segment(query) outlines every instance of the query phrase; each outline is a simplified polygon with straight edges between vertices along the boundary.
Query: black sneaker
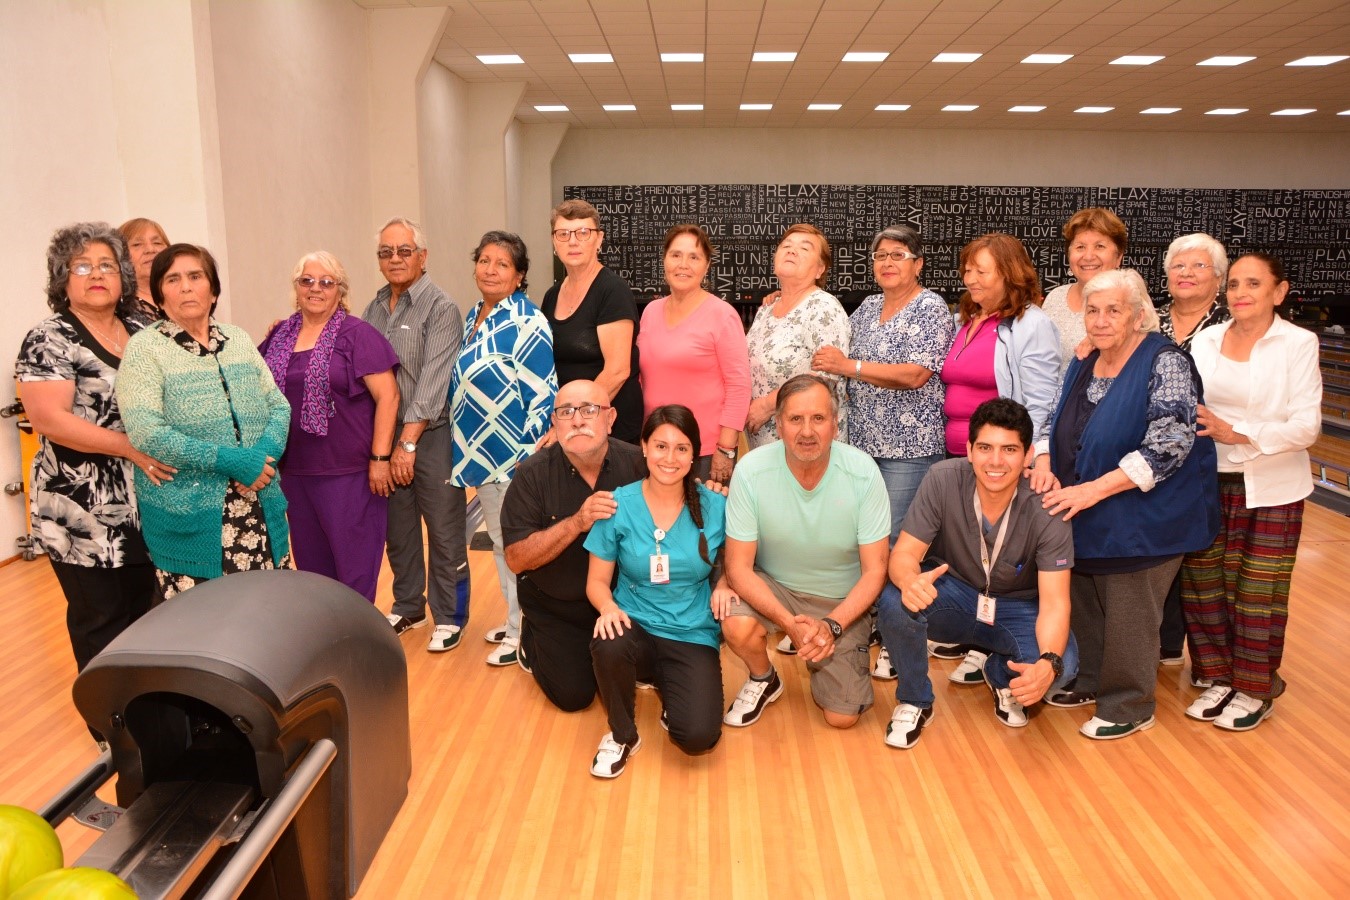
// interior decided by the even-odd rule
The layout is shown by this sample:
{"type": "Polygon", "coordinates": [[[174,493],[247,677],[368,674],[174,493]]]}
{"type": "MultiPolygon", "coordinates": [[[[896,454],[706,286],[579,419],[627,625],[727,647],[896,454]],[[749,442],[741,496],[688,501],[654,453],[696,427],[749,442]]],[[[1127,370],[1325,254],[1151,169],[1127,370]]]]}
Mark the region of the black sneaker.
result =
{"type": "Polygon", "coordinates": [[[762,714],[767,705],[780,697],[784,687],[775,668],[770,679],[763,681],[748,678],[733,701],[723,719],[725,724],[736,727],[744,727],[753,724],[762,714]]]}
{"type": "Polygon", "coordinates": [[[972,650],[980,649],[972,644],[948,644],[929,641],[928,646],[929,655],[941,659],[962,659],[972,650]]]}
{"type": "Polygon", "coordinates": [[[1089,704],[1094,704],[1096,700],[1096,692],[1062,690],[1049,693],[1044,697],[1044,701],[1047,705],[1063,708],[1073,708],[1089,704]]]}
{"type": "Polygon", "coordinates": [[[426,625],[429,620],[426,613],[412,618],[391,613],[385,616],[394,630],[396,635],[400,635],[406,631],[426,625]]]}

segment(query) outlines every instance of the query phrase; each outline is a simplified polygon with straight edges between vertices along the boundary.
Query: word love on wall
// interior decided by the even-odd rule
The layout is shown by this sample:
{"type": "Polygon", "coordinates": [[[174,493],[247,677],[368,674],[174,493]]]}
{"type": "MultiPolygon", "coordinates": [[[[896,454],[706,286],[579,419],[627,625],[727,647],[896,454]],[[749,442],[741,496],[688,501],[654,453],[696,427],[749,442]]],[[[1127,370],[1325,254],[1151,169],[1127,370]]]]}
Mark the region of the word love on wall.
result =
{"type": "Polygon", "coordinates": [[[1095,206],[1111,208],[1125,221],[1131,237],[1124,264],[1143,273],[1155,298],[1166,296],[1162,259],[1168,244],[1179,235],[1203,230],[1223,242],[1232,258],[1246,250],[1267,250],[1285,260],[1295,298],[1307,300],[1350,294],[1350,191],[1077,187],[906,185],[715,184],[707,185],[597,185],[564,187],[564,198],[585,198],[599,209],[607,235],[601,259],[630,283],[641,302],[664,294],[661,243],[668,226],[690,221],[707,227],[717,251],[710,272],[709,289],[731,302],[752,303],[777,286],[773,274],[773,251],[785,228],[796,222],[812,222],[826,234],[835,252],[827,289],[850,305],[875,290],[869,254],[871,236],[888,224],[905,223],[918,229],[927,247],[923,283],[954,302],[962,291],[958,269],[959,250],[970,240],[989,231],[1007,231],[1024,241],[1047,290],[1070,279],[1060,227],[1078,209],[1095,206]]]}

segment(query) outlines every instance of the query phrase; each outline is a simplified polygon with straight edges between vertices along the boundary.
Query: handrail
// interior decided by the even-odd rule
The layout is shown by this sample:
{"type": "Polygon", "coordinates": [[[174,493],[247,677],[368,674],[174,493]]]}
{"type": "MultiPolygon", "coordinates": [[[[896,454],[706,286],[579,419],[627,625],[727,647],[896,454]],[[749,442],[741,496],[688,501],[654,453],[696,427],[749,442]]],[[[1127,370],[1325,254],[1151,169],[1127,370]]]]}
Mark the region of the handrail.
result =
{"type": "Polygon", "coordinates": [[[251,879],[336,757],[337,745],[326,737],[315,742],[298,764],[280,792],[268,804],[219,873],[199,896],[200,900],[234,900],[240,896],[251,879]]]}

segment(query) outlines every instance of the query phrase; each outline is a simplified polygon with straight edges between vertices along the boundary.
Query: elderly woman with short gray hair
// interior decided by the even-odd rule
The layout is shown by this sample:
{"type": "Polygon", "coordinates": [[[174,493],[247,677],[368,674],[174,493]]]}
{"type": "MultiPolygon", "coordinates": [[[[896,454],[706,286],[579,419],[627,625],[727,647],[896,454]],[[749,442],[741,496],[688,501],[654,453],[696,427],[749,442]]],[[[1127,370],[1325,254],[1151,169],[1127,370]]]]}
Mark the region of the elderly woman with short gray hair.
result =
{"type": "Polygon", "coordinates": [[[1158,629],[1164,600],[1185,553],[1207,548],[1218,530],[1219,517],[1215,446],[1211,438],[1196,436],[1196,406],[1204,400],[1200,378],[1191,359],[1157,331],[1157,318],[1142,278],[1132,269],[1119,269],[1097,274],[1083,289],[1086,330],[1095,350],[1070,364],[1051,427],[1048,457],[1037,458],[1037,469],[1048,462],[1058,483],[1042,497],[1045,509],[1074,523],[1075,564],[1071,584],[1072,626],[1081,654],[1080,671],[1072,686],[1049,695],[1046,702],[1056,706],[1096,705],[1096,714],[1080,729],[1084,736],[1099,740],[1122,738],[1154,725],[1158,629]]]}
{"type": "Polygon", "coordinates": [[[1230,317],[1227,305],[1218,298],[1226,280],[1229,264],[1226,251],[1222,244],[1208,234],[1198,232],[1179,237],[1170,244],[1163,260],[1170,299],[1157,307],[1160,332],[1189,354],[1192,337],[1206,327],[1228,321],[1230,317]]]}
{"type": "Polygon", "coordinates": [[[32,470],[30,506],[34,550],[47,553],[67,602],[67,626],[78,670],[82,668],[123,630],[151,607],[156,578],[139,526],[132,472],[139,467],[154,484],[171,479],[175,469],[135,449],[128,438],[114,390],[126,343],[143,326],[137,312],[135,275],[122,236],[105,222],[78,223],[55,231],[48,251],[47,303],[55,314],[36,325],[24,338],[15,368],[25,411],[40,439],[32,470]]]}

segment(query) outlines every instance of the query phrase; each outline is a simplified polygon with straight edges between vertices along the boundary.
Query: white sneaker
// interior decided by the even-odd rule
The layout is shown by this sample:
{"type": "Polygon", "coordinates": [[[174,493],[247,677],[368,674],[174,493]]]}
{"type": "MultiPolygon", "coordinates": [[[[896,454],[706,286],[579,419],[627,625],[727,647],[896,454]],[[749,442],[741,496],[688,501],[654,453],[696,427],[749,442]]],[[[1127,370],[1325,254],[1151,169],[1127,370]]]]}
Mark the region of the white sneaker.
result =
{"type": "Polygon", "coordinates": [[[508,633],[508,627],[506,623],[502,624],[488,631],[484,637],[485,641],[490,643],[499,644],[506,640],[508,633]]]}
{"type": "Polygon", "coordinates": [[[776,646],[777,652],[787,655],[795,655],[798,651],[793,644],[791,638],[785,634],[776,646]]]}
{"type": "Polygon", "coordinates": [[[949,681],[958,684],[976,684],[983,683],[985,679],[983,668],[988,658],[989,654],[979,650],[970,650],[959,665],[949,674],[949,681]]]}
{"type": "Polygon", "coordinates": [[[601,740],[590,769],[592,775],[603,778],[615,778],[623,772],[629,758],[639,750],[642,744],[640,736],[632,746],[621,744],[614,740],[612,732],[607,732],[601,740]]]}
{"type": "Polygon", "coordinates": [[[883,645],[878,652],[877,660],[871,674],[872,678],[878,680],[897,680],[898,674],[891,662],[888,651],[883,645]]]}
{"type": "Polygon", "coordinates": [[[445,652],[453,649],[459,644],[462,634],[462,630],[459,626],[451,625],[437,625],[433,632],[427,648],[429,652],[445,652]]]}
{"type": "Polygon", "coordinates": [[[775,668],[770,679],[761,682],[748,677],[723,718],[725,724],[735,727],[743,727],[753,724],[762,714],[767,705],[780,697],[784,690],[784,686],[775,668]]]}
{"type": "Polygon", "coordinates": [[[1027,725],[1028,721],[1023,705],[1015,699],[1010,688],[990,689],[993,690],[996,715],[1002,723],[1010,727],[1018,728],[1027,725]]]}
{"type": "Polygon", "coordinates": [[[898,749],[908,749],[913,747],[919,738],[923,729],[933,716],[932,708],[921,708],[905,702],[895,706],[883,740],[888,746],[898,749]]]}
{"type": "Polygon", "coordinates": [[[1212,721],[1218,718],[1234,697],[1236,691],[1227,685],[1211,685],[1185,709],[1185,716],[1202,721],[1212,721]]]}
{"type": "Polygon", "coordinates": [[[1221,713],[1213,720],[1216,727],[1232,731],[1244,731],[1256,728],[1262,721],[1273,713],[1273,701],[1258,699],[1239,691],[1235,691],[1233,696],[1221,713]]]}
{"type": "Polygon", "coordinates": [[[488,665],[502,667],[514,665],[518,662],[518,655],[519,639],[506,639],[501,642],[488,654],[486,661],[488,665]]]}

